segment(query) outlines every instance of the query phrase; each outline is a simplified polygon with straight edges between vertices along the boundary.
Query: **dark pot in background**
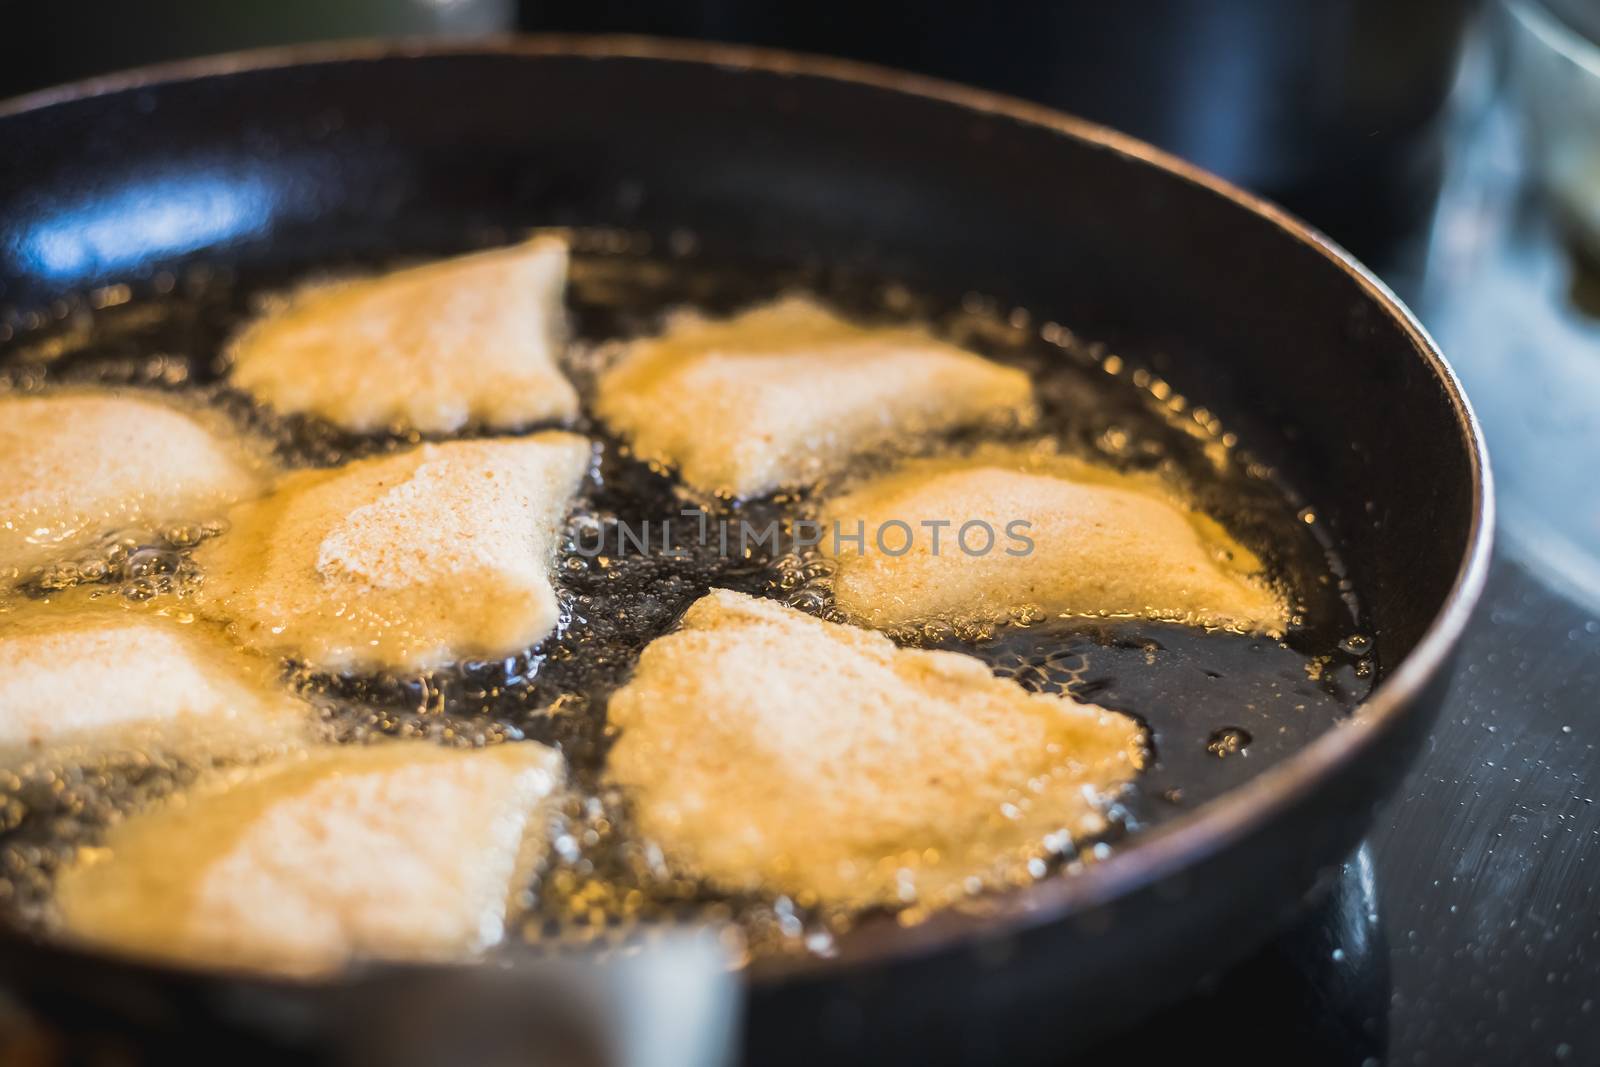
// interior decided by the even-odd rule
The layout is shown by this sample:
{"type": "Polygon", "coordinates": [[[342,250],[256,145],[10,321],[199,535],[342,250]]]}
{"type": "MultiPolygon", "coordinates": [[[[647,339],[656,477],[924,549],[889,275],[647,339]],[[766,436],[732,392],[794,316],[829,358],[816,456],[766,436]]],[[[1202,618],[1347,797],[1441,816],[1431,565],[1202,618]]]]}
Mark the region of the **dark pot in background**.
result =
{"type": "Polygon", "coordinates": [[[1406,294],[1417,272],[1442,169],[1444,112],[1466,28],[1481,0],[1180,0],[1135,4],[958,0],[583,0],[369,0],[329,5],[297,0],[276,4],[207,5],[196,0],[163,0],[131,6],[105,0],[76,0],[72,3],[11,5],[0,45],[0,96],[153,61],[273,44],[342,37],[429,33],[476,34],[517,26],[526,31],[623,32],[756,44],[867,60],[1030,98],[1136,135],[1284,204],[1339,240],[1406,294]]]}
{"type": "Polygon", "coordinates": [[[1144,4],[983,2],[979,0],[699,0],[672,5],[653,0],[522,0],[520,24],[524,30],[634,32],[765,45],[868,60],[1030,98],[1140,137],[1283,204],[1318,226],[1401,287],[1420,267],[1421,248],[1439,185],[1444,152],[1442,119],[1475,0],[1178,0],[1144,4]]]}

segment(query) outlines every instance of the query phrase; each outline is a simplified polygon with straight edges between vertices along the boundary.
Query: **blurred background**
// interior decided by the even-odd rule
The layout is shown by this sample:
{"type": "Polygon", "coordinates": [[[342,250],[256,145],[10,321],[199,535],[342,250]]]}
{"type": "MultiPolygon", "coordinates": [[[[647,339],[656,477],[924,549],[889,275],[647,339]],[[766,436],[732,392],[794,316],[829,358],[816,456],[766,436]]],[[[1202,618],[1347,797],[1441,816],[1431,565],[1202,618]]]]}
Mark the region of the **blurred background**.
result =
{"type": "Polygon", "coordinates": [[[131,65],[262,45],[353,36],[425,33],[472,34],[501,30],[638,33],[759,44],[861,59],[1030,97],[1135,134],[1293,206],[1361,252],[1378,253],[1398,225],[1427,215],[1441,170],[1443,118],[1466,31],[1476,12],[1475,0],[1180,0],[1137,4],[881,0],[388,0],[257,0],[220,4],[203,0],[77,0],[47,4],[8,2],[6,61],[0,65],[0,95],[131,65]]]}
{"type": "MultiPolygon", "coordinates": [[[[124,67],[242,48],[349,37],[549,31],[638,33],[757,44],[863,59],[1028,97],[1138,135],[1285,205],[1353,251],[1415,308],[1461,374],[1490,439],[1501,500],[1501,545],[1490,587],[1433,748],[1329,905],[1293,934],[1134,1041],[1134,1050],[1162,1055],[1231,1027],[1293,1063],[1600,1062],[1600,814],[1589,789],[1600,780],[1600,564],[1600,12],[1600,0],[1151,0],[1141,3],[944,0],[274,0],[0,0],[0,98],[124,67]],[[1328,957],[1328,946],[1356,943],[1364,950],[1328,957]]],[[[23,1055],[0,1039],[0,1062],[23,1055]]]]}

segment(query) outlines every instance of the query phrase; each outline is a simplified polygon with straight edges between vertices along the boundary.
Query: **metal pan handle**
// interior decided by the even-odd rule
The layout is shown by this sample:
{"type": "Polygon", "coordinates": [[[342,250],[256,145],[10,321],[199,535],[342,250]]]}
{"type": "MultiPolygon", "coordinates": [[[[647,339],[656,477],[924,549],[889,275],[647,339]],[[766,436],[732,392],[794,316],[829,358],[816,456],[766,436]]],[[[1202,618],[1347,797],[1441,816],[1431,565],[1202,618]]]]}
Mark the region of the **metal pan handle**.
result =
{"type": "Polygon", "coordinates": [[[711,930],[668,934],[635,951],[605,959],[588,956],[547,957],[523,956],[504,964],[456,968],[408,968],[387,972],[351,989],[333,1040],[337,1063],[355,1067],[725,1067],[734,1061],[742,995],[727,949],[711,930]]]}

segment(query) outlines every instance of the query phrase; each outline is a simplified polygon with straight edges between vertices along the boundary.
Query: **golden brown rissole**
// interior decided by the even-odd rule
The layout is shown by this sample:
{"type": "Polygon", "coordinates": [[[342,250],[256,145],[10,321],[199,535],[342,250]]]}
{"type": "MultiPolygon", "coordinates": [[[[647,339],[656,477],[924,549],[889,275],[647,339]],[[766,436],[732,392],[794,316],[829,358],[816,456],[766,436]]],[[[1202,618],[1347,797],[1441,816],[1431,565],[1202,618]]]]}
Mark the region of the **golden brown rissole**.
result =
{"type": "Polygon", "coordinates": [[[542,421],[570,419],[577,411],[577,394],[557,364],[565,329],[563,304],[568,258],[565,240],[544,235],[517,245],[447,259],[374,277],[308,287],[247,328],[231,345],[232,381],[281,413],[310,413],[361,433],[400,425],[431,433],[453,432],[471,421],[503,430],[542,421]]]}
{"type": "Polygon", "coordinates": [[[990,446],[967,455],[911,461],[882,476],[866,480],[821,506],[822,550],[834,560],[832,584],[837,606],[850,616],[876,628],[899,629],[934,620],[1000,620],[1019,613],[1139,617],[1278,634],[1288,624],[1284,599],[1261,577],[1262,563],[1208,516],[1185,506],[1152,477],[1123,475],[1062,456],[1012,447],[990,446]],[[860,539],[836,539],[835,529],[860,539]]]}
{"type": "Polygon", "coordinates": [[[221,420],[158,394],[70,389],[44,395],[12,396],[0,399],[0,554],[0,575],[17,575],[31,567],[69,553],[97,537],[137,523],[196,522],[218,517],[229,504],[260,491],[263,463],[247,447],[225,435],[221,420]]]}
{"type": "Polygon", "coordinates": [[[222,775],[113,827],[101,847],[87,852],[60,879],[56,902],[66,931],[77,938],[137,954],[211,965],[305,974],[328,971],[356,957],[432,960],[466,957],[501,940],[513,895],[544,845],[543,804],[563,780],[559,755],[537,743],[509,743],[481,750],[446,749],[418,741],[318,750],[291,762],[222,775]]]}
{"type": "Polygon", "coordinates": [[[471,655],[499,655],[532,645],[552,631],[559,611],[549,574],[556,536],[592,458],[586,438],[558,431],[526,437],[457,441],[359,461],[335,469],[297,471],[286,476],[271,494],[229,512],[230,530],[195,553],[204,576],[196,599],[204,611],[228,622],[240,641],[327,669],[367,668],[424,669],[471,655]]]}
{"type": "Polygon", "coordinates": [[[773,602],[718,588],[691,606],[678,630],[648,645],[632,680],[612,697],[607,717],[621,734],[609,757],[609,777],[628,791],[638,832],[661,847],[669,862],[724,889],[778,892],[841,907],[907,903],[936,905],[967,894],[971,880],[986,885],[1030,878],[1026,862],[1041,855],[1052,834],[1074,839],[1104,830],[1103,802],[1140,770],[1144,756],[1142,727],[1124,715],[1059,696],[1029,692],[965,655],[897,648],[879,633],[824,621],[773,602]]]}
{"type": "Polygon", "coordinates": [[[862,454],[966,426],[1020,423],[1032,413],[1031,385],[1025,372],[1002,366],[907,327],[869,329],[847,322],[808,300],[790,296],[721,321],[683,314],[660,336],[637,341],[599,381],[595,412],[645,460],[675,469],[684,482],[701,493],[744,497],[808,485],[862,454]]]}
{"type": "Polygon", "coordinates": [[[0,757],[79,758],[107,752],[141,753],[170,752],[197,758],[223,757],[261,749],[274,749],[309,739],[314,712],[280,683],[278,663],[239,652],[214,624],[201,620],[186,622],[147,611],[74,602],[70,605],[30,606],[0,618],[0,757]]]}

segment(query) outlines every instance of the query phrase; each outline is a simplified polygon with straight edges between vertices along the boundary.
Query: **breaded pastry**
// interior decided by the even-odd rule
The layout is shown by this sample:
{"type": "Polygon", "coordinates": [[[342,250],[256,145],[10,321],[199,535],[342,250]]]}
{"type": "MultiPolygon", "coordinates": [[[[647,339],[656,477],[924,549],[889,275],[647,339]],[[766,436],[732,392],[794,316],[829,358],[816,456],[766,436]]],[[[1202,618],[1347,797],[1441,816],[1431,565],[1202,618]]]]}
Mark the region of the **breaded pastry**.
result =
{"type": "Polygon", "coordinates": [[[1026,863],[1053,837],[1093,834],[1106,828],[1101,802],[1136,774],[1143,762],[1142,730],[1131,718],[1062,696],[1039,694],[993,676],[980,660],[955,653],[899,649],[881,634],[821,620],[780,604],[715,589],[688,609],[680,630],[655,640],[643,653],[634,678],[611,698],[608,719],[621,733],[609,757],[609,778],[629,791],[636,828],[678,868],[728,890],[766,890],[848,907],[912,901],[935,905],[967,892],[970,878],[987,885],[1027,879],[1026,863]]]}
{"type": "Polygon", "coordinates": [[[751,309],[725,321],[680,315],[662,336],[639,341],[599,380],[595,412],[646,461],[674,468],[685,483],[702,493],[746,497],[811,484],[858,454],[931,434],[982,423],[1016,423],[1032,415],[1031,385],[1025,372],[999,365],[910,328],[868,329],[846,322],[808,300],[790,297],[751,309]]]}
{"type": "Polygon", "coordinates": [[[545,236],[512,246],[448,259],[371,278],[310,287],[292,296],[286,306],[251,324],[232,344],[233,382],[280,412],[313,414],[360,433],[402,425],[431,433],[453,432],[470,421],[501,429],[572,417],[577,412],[577,394],[556,363],[564,332],[563,300],[569,252],[563,239],[545,236]]]}
{"type": "Polygon", "coordinates": [[[285,654],[320,669],[372,668],[425,669],[468,656],[504,654],[532,645],[554,629],[559,614],[549,572],[555,539],[592,456],[587,439],[568,433],[548,432],[525,438],[457,441],[369,459],[332,469],[297,471],[286,476],[271,494],[229,512],[230,531],[200,547],[195,557],[204,574],[196,599],[203,610],[229,622],[238,639],[248,645],[285,654]]]}
{"type": "Polygon", "coordinates": [[[221,423],[156,394],[115,393],[73,389],[41,396],[0,397],[0,552],[0,577],[13,577],[114,530],[143,522],[192,522],[216,517],[231,503],[258,491],[259,463],[243,446],[221,435],[221,423]]]}
{"type": "Polygon", "coordinates": [[[228,755],[263,746],[277,746],[309,736],[311,708],[288,692],[279,679],[279,665],[236,650],[215,624],[199,621],[187,623],[148,612],[94,606],[69,609],[52,607],[28,608],[0,619],[0,754],[11,759],[50,752],[68,756],[107,752],[175,751],[198,756],[228,755]]]}
{"type": "Polygon", "coordinates": [[[1288,623],[1285,602],[1260,575],[1263,564],[1211,518],[1186,507],[1151,476],[1122,475],[1053,454],[992,446],[964,457],[912,461],[823,505],[821,550],[834,558],[833,589],[837,606],[850,616],[876,628],[897,629],[931,620],[1002,619],[1020,612],[1083,616],[1129,616],[1279,634],[1288,623]]]}
{"type": "Polygon", "coordinates": [[[129,952],[213,966],[308,974],[327,971],[357,957],[433,960],[467,957],[501,940],[511,900],[545,846],[545,801],[562,781],[560,758],[554,751],[536,743],[510,743],[479,750],[446,749],[422,743],[393,743],[315,751],[289,763],[234,772],[115,825],[100,848],[87,851],[58,881],[57,904],[66,931],[83,940],[129,952]]]}

